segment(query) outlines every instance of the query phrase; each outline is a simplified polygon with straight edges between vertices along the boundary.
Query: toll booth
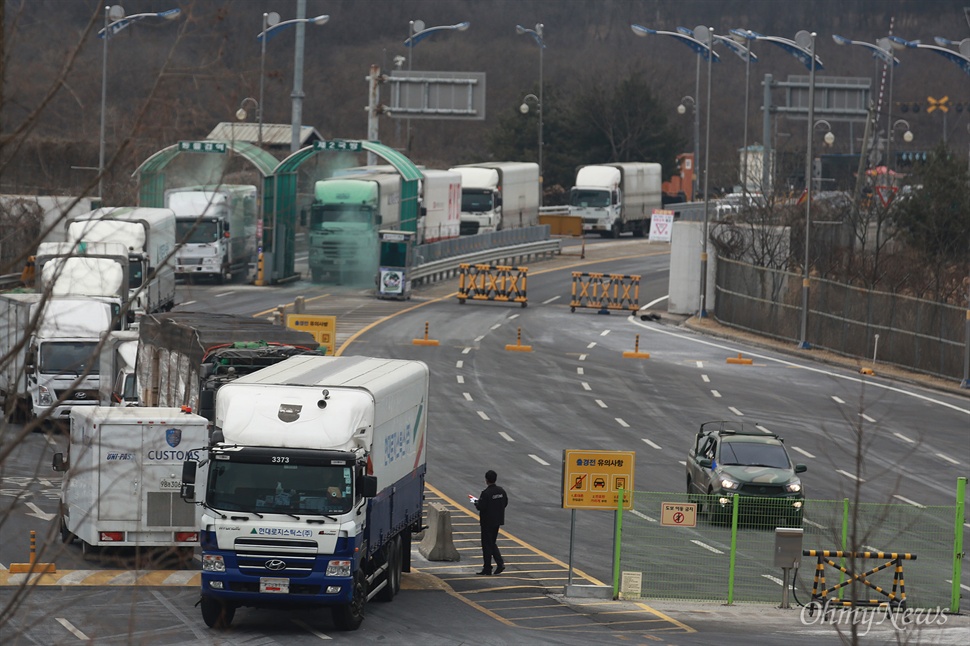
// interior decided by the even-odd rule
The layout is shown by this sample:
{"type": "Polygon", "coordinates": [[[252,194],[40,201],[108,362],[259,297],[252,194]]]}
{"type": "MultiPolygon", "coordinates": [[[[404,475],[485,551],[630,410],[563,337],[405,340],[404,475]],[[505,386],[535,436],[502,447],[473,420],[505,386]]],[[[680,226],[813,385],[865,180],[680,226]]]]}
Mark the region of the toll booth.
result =
{"type": "Polygon", "coordinates": [[[380,230],[379,235],[380,249],[377,297],[383,299],[397,299],[401,300],[410,299],[411,285],[410,271],[412,267],[415,241],[415,232],[392,230],[380,230]]]}

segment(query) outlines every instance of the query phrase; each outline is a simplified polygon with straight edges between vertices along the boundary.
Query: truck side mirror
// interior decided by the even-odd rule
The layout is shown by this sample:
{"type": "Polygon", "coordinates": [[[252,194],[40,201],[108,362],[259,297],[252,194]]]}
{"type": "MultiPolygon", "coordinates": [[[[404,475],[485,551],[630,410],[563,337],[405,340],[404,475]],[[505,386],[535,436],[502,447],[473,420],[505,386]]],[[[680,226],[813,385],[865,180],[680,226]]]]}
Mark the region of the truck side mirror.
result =
{"type": "Polygon", "coordinates": [[[711,468],[713,463],[711,459],[706,457],[702,457],[697,459],[698,465],[703,468],[711,468]]]}
{"type": "Polygon", "coordinates": [[[182,477],[180,493],[180,497],[187,502],[194,502],[195,498],[195,487],[197,464],[194,460],[188,460],[183,463],[182,477]]]}
{"type": "Polygon", "coordinates": [[[377,478],[374,476],[363,475],[358,478],[357,485],[358,493],[365,498],[374,498],[377,494],[377,478]]]}
{"type": "Polygon", "coordinates": [[[26,371],[33,371],[36,366],[36,347],[31,347],[26,354],[24,359],[25,367],[26,371]]]}
{"type": "Polygon", "coordinates": [[[68,470],[68,464],[64,457],[64,454],[60,452],[53,454],[52,467],[55,472],[63,472],[68,470]]]}

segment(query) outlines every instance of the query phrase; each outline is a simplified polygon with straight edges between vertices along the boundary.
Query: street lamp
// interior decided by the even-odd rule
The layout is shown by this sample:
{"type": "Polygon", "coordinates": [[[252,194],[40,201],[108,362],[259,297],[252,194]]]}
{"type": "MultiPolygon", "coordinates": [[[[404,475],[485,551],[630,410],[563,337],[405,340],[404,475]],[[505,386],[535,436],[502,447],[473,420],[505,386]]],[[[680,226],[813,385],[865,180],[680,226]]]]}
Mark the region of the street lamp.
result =
{"type": "MultiPolygon", "coordinates": [[[[826,120],[823,119],[815,121],[813,128],[813,137],[815,132],[820,126],[824,127],[826,131],[823,137],[824,145],[831,147],[835,141],[835,136],[831,128],[831,124],[826,120]]],[[[814,172],[813,171],[811,178],[806,180],[812,184],[810,185],[815,185],[814,172]]],[[[816,190],[821,190],[820,179],[819,184],[816,188],[816,190]]]]}
{"type": "MultiPolygon", "coordinates": [[[[694,157],[693,161],[691,201],[695,200],[696,196],[699,192],[698,188],[699,174],[697,171],[697,165],[699,157],[699,112],[698,112],[695,98],[691,96],[684,96],[677,108],[677,112],[682,115],[687,113],[688,105],[693,118],[693,151],[694,157]]],[[[700,60],[699,56],[697,60],[699,65],[700,60]]]]}
{"type": "MultiPolygon", "coordinates": [[[[538,111],[538,154],[539,176],[539,205],[542,206],[544,195],[543,154],[543,112],[542,108],[543,102],[543,51],[545,47],[543,36],[543,23],[537,23],[534,30],[516,24],[516,33],[520,35],[527,34],[531,35],[538,45],[539,53],[539,96],[529,95],[535,99],[538,111]]],[[[528,106],[525,102],[519,107],[523,114],[527,112],[528,106]]]]}
{"type": "Polygon", "coordinates": [[[134,22],[145,18],[154,17],[162,18],[166,20],[175,20],[180,14],[180,9],[176,8],[158,12],[148,12],[125,16],[124,8],[119,5],[105,6],[104,13],[104,26],[98,33],[98,37],[103,41],[102,64],[102,76],[100,126],[98,180],[98,195],[99,201],[103,199],[103,179],[105,167],[105,124],[107,73],[108,42],[110,38],[124,29],[134,22]]]}
{"type": "MultiPolygon", "coordinates": [[[[326,24],[330,20],[330,15],[321,15],[311,18],[297,18],[280,22],[280,15],[276,12],[263,13],[262,20],[262,31],[256,36],[261,45],[260,88],[259,93],[259,106],[264,106],[264,87],[266,42],[274,37],[280,31],[291,26],[309,23],[319,26],[326,24]]],[[[298,31],[295,47],[294,86],[291,96],[292,101],[291,138],[291,152],[295,152],[299,147],[303,92],[302,88],[303,68],[303,33],[301,27],[298,31]]],[[[261,147],[262,139],[263,109],[258,110],[258,138],[261,147]]]]}
{"type": "Polygon", "coordinates": [[[970,75],[970,38],[965,39],[959,43],[938,37],[936,39],[937,42],[943,44],[957,44],[960,50],[956,52],[941,46],[924,44],[918,40],[914,41],[909,41],[897,36],[889,36],[889,39],[908,48],[914,48],[930,50],[946,58],[959,66],[966,74],[970,75]]]}
{"type": "Polygon", "coordinates": [[[528,104],[530,100],[536,104],[538,119],[538,158],[539,170],[540,206],[542,206],[543,186],[542,162],[543,132],[542,118],[543,112],[541,99],[535,95],[530,93],[525,96],[519,108],[520,112],[525,116],[529,111],[529,106],[528,104]]]}
{"type": "MultiPolygon", "coordinates": [[[[466,21],[450,25],[443,25],[426,28],[423,20],[411,20],[409,24],[409,36],[403,44],[412,51],[408,58],[408,78],[407,91],[405,100],[410,108],[410,102],[409,98],[410,92],[413,53],[413,48],[421,41],[437,32],[446,31],[466,31],[470,26],[470,22],[466,21]]],[[[411,134],[411,120],[409,115],[406,121],[406,136],[405,151],[406,155],[410,156],[411,134]]]]}
{"type": "MultiPolygon", "coordinates": [[[[709,157],[710,131],[711,93],[711,64],[720,57],[713,50],[712,45],[717,37],[711,29],[705,26],[697,26],[691,34],[654,30],[640,25],[630,24],[634,34],[641,37],[653,34],[671,36],[683,43],[705,58],[708,64],[708,71],[706,105],[705,145],[704,166],[704,212],[701,260],[700,291],[698,317],[703,318],[707,317],[706,306],[709,222],[709,157]]],[[[699,94],[699,59],[696,85],[699,94]]]]}
{"type": "MultiPolygon", "coordinates": [[[[749,165],[748,160],[748,137],[749,103],[750,77],[750,64],[752,60],[757,61],[757,57],[751,53],[751,41],[756,39],[754,33],[745,29],[732,29],[731,33],[736,36],[745,39],[747,46],[743,55],[740,54],[746,63],[745,101],[744,116],[744,126],[742,164],[743,168],[742,173],[742,195],[747,202],[749,165]]],[[[767,187],[762,186],[762,195],[765,196],[767,187]]],[[[762,164],[766,164],[763,151],[762,164]]]]}
{"type": "MultiPolygon", "coordinates": [[[[243,121],[247,118],[248,114],[246,107],[248,105],[256,111],[257,119],[260,115],[260,105],[253,97],[246,97],[241,102],[235,114],[238,121],[243,121]]],[[[260,138],[260,144],[262,143],[260,138]]]]}
{"type": "Polygon", "coordinates": [[[893,157],[891,155],[892,143],[894,142],[895,132],[899,129],[900,125],[906,129],[902,136],[904,142],[909,143],[913,141],[914,135],[911,131],[909,123],[903,119],[897,119],[892,125],[889,132],[889,136],[887,142],[887,156],[889,163],[888,170],[893,171],[895,166],[893,157]]]}

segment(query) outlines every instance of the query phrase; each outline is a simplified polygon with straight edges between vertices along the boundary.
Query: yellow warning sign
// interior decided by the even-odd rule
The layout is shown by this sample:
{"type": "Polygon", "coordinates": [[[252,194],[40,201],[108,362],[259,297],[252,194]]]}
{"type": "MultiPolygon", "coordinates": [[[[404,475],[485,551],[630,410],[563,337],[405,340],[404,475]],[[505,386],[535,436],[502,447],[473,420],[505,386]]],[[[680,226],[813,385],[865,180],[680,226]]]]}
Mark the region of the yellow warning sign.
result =
{"type": "Polygon", "coordinates": [[[562,507],[568,509],[591,509],[616,510],[618,506],[620,489],[624,490],[624,509],[632,509],[635,452],[613,451],[587,451],[567,449],[563,451],[562,507]]]}
{"type": "Polygon", "coordinates": [[[286,326],[292,329],[311,333],[318,344],[327,347],[327,356],[333,356],[336,350],[336,317],[324,315],[292,314],[288,313],[286,317],[286,326]]]}
{"type": "Polygon", "coordinates": [[[696,504],[692,503],[680,503],[662,502],[661,525],[666,526],[696,527],[696,504]]]}

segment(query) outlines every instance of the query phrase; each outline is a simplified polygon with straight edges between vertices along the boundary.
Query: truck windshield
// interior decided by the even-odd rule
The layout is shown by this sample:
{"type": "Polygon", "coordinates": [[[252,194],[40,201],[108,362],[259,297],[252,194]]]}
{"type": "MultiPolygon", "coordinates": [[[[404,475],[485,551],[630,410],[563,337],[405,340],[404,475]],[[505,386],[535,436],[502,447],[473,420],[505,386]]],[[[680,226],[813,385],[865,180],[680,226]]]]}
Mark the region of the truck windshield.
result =
{"type": "Polygon", "coordinates": [[[346,223],[369,224],[373,223],[373,210],[370,206],[360,205],[341,204],[337,205],[314,206],[311,211],[311,219],[310,226],[311,230],[321,230],[325,228],[325,224],[332,223],[346,223]]]}
{"type": "Polygon", "coordinates": [[[133,261],[129,258],[129,289],[137,289],[141,287],[143,283],[145,272],[143,261],[137,260],[133,261]]]}
{"type": "Polygon", "coordinates": [[[466,213],[481,212],[493,211],[493,201],[491,191],[485,190],[480,190],[462,189],[461,211],[466,213]]]}
{"type": "Polygon", "coordinates": [[[610,206],[610,191],[596,190],[573,189],[570,194],[570,206],[585,207],[605,207],[610,206]]]}
{"type": "Polygon", "coordinates": [[[39,368],[42,373],[49,374],[80,374],[84,372],[90,367],[88,374],[95,375],[99,373],[99,360],[96,352],[97,342],[46,342],[40,345],[39,356],[39,368]]]}
{"type": "Polygon", "coordinates": [[[187,243],[198,244],[203,244],[210,243],[219,239],[220,233],[219,221],[214,219],[201,219],[194,217],[176,220],[176,237],[179,244],[187,243]]]}
{"type": "Polygon", "coordinates": [[[353,503],[352,468],[348,466],[275,464],[234,461],[215,461],[210,469],[206,497],[207,504],[219,510],[264,513],[305,514],[342,514],[350,511],[353,503]]]}

